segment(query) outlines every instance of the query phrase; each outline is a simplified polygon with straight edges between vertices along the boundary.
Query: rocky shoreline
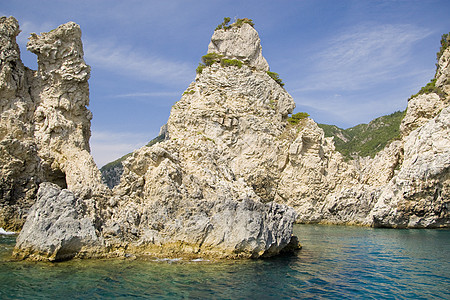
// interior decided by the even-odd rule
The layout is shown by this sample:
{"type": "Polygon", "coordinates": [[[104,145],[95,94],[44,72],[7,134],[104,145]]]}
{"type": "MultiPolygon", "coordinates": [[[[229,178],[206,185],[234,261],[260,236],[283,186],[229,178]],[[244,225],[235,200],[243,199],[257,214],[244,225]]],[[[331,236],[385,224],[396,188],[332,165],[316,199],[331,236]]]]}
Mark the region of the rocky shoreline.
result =
{"type": "Polygon", "coordinates": [[[19,259],[59,261],[72,258],[115,257],[137,254],[171,257],[255,258],[272,256],[299,248],[298,238],[292,236],[293,222],[340,224],[403,228],[430,228],[449,227],[450,147],[449,68],[450,49],[446,49],[440,58],[436,75],[436,87],[445,93],[419,95],[411,99],[401,126],[402,137],[388,145],[374,157],[348,161],[335,149],[334,143],[313,120],[303,115],[293,122],[291,116],[296,105],[263,56],[259,37],[250,20],[244,19],[224,28],[216,29],[195,78],[172,109],[163,141],[134,151],[122,164],[120,183],[111,190],[102,182],[101,175],[89,153],[90,123],[88,78],[90,69],[84,62],[80,27],[71,21],[50,32],[32,36],[27,48],[38,56],[38,72],[23,66],[15,38],[19,32],[18,21],[3,16],[0,20],[1,50],[0,96],[1,100],[0,147],[2,164],[0,228],[21,230],[13,256],[19,259]]]}

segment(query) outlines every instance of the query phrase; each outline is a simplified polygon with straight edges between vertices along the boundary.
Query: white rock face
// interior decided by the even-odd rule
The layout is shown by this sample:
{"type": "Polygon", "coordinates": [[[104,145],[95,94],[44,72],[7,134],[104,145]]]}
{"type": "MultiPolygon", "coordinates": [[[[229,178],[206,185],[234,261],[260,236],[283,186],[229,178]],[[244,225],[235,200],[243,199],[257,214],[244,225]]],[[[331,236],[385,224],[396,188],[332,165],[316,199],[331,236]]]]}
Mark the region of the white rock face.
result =
{"type": "MultiPolygon", "coordinates": [[[[91,167],[62,160],[55,149],[65,149],[58,138],[62,136],[68,144],[79,142],[79,150],[64,155],[74,159],[82,157],[87,149],[78,137],[86,137],[87,115],[81,86],[85,86],[86,70],[78,43],[64,42],[70,59],[70,72],[64,76],[55,76],[63,67],[51,67],[58,51],[47,51],[39,38],[31,41],[28,47],[50,62],[39,71],[38,87],[44,86],[43,82],[51,82],[52,94],[39,89],[38,98],[44,105],[44,119],[35,116],[36,130],[29,136],[36,137],[36,152],[48,162],[67,177],[67,185],[75,194],[50,184],[41,184],[38,201],[34,206],[15,251],[16,257],[42,260],[55,260],[73,257],[111,257],[131,254],[170,257],[217,257],[221,258],[260,257],[275,255],[287,248],[298,247],[296,238],[291,237],[294,220],[304,222],[396,227],[449,227],[449,185],[450,147],[449,138],[450,110],[447,97],[437,98],[432,94],[410,100],[401,140],[393,141],[374,157],[346,161],[335,149],[332,139],[324,137],[324,133],[313,120],[306,118],[293,125],[287,121],[295,106],[292,97],[266,73],[267,68],[262,63],[259,38],[252,27],[245,24],[241,27],[215,31],[209,51],[245,62],[242,66],[222,66],[218,63],[205,67],[172,109],[165,132],[167,139],[152,146],[139,149],[123,162],[123,172],[120,184],[113,189],[112,196],[102,191],[93,170],[87,188],[77,180],[91,167]],[[62,94],[61,86],[74,86],[81,104],[73,103],[81,119],[76,122],[65,114],[66,106],[56,106],[56,99],[73,99],[62,94]],[[59,223],[52,212],[69,211],[59,223]],[[59,125],[47,131],[46,123],[59,125]],[[58,233],[67,230],[67,241],[58,233]]],[[[62,32],[55,31],[64,40],[64,32],[78,34],[75,24],[68,23],[62,32]]],[[[51,44],[58,38],[44,34],[42,42],[51,44]]],[[[444,84],[445,70],[440,70],[439,80],[444,84]]]]}
{"type": "Polygon", "coordinates": [[[259,70],[265,71],[269,71],[269,66],[266,60],[262,55],[262,49],[259,36],[256,30],[250,25],[245,23],[240,27],[235,27],[233,26],[229,29],[221,29],[215,30],[208,48],[208,53],[216,53],[224,55],[228,59],[237,59],[242,61],[259,70]]]}
{"type": "Polygon", "coordinates": [[[437,70],[435,78],[436,78],[436,86],[440,88],[448,95],[450,95],[450,48],[448,48],[444,50],[444,51],[438,62],[437,70]]]}
{"type": "Polygon", "coordinates": [[[86,107],[89,103],[89,90],[88,86],[89,68],[84,62],[81,40],[81,32],[79,26],[73,23],[67,23],[48,33],[31,36],[28,49],[38,55],[39,70],[35,72],[23,66],[18,46],[15,39],[19,31],[18,22],[13,18],[1,17],[0,22],[1,71],[0,76],[0,151],[1,171],[0,194],[0,226],[12,230],[20,230],[28,211],[35,200],[38,186],[41,182],[50,181],[62,187],[67,187],[81,197],[107,193],[106,187],[101,184],[100,174],[89,152],[90,124],[91,114],[86,107]]]}
{"type": "Polygon", "coordinates": [[[422,126],[439,113],[448,104],[435,93],[428,94],[422,94],[415,97],[409,100],[407,109],[405,117],[402,121],[400,129],[403,135],[406,136],[412,131],[418,127],[422,126]]]}
{"type": "MultiPolygon", "coordinates": [[[[16,257],[43,260],[62,259],[66,257],[101,257],[122,256],[128,253],[158,256],[203,256],[224,258],[263,257],[275,255],[287,248],[298,248],[298,240],[291,237],[296,214],[292,208],[271,201],[274,186],[265,173],[278,161],[278,155],[282,149],[270,149],[274,145],[287,146],[286,142],[277,140],[286,125],[286,118],[295,106],[292,98],[264,71],[245,65],[241,68],[235,67],[222,67],[217,64],[204,69],[173,109],[166,129],[169,139],[149,147],[144,147],[136,151],[123,163],[124,169],[121,182],[114,190],[112,197],[98,197],[96,202],[89,200],[90,194],[77,193],[67,197],[65,190],[56,193],[53,186],[41,186],[39,194],[43,195],[35,205],[20,236],[15,252],[16,257]],[[46,213],[47,202],[56,197],[52,211],[65,210],[67,203],[71,203],[76,211],[90,211],[95,220],[96,238],[93,237],[91,227],[83,231],[86,239],[70,232],[72,227],[86,219],[86,214],[79,213],[62,225],[49,219],[47,225],[44,219],[36,217],[46,213]],[[76,240],[75,246],[56,243],[59,237],[55,232],[62,230],[67,226],[68,236],[76,240]],[[255,143],[267,149],[267,153],[255,151],[255,143]],[[65,194],[61,198],[52,194],[65,194]]],[[[73,68],[80,84],[84,83],[84,67],[79,55],[82,51],[71,44],[70,52],[78,59],[79,68],[73,68]]],[[[54,67],[39,70],[48,81],[60,78],[52,74],[54,67]]],[[[48,48],[32,40],[28,48],[39,53],[48,48]]],[[[41,130],[38,138],[51,144],[53,136],[41,130]]],[[[54,94],[59,94],[59,89],[45,95],[51,109],[54,94]]],[[[66,164],[65,172],[80,170],[80,166],[66,164]]],[[[77,190],[78,186],[67,181],[69,189],[77,190]]],[[[61,112],[53,109],[52,116],[61,112]]],[[[45,41],[50,40],[51,36],[44,36],[45,41]]],[[[62,83],[56,82],[53,86],[58,87],[62,83]]],[[[282,165],[273,171],[280,172],[282,165]]],[[[44,58],[52,57],[45,52],[44,58]]],[[[60,134],[64,136],[64,127],[60,134]]]]}
{"type": "Polygon", "coordinates": [[[86,108],[89,103],[89,90],[88,81],[90,74],[90,67],[84,63],[80,27],[73,22],[69,22],[48,33],[44,33],[40,36],[32,34],[26,48],[38,56],[38,64],[37,79],[39,86],[36,95],[40,101],[40,105],[36,109],[34,114],[35,128],[34,136],[38,145],[38,155],[45,160],[44,168],[60,171],[65,174],[65,180],[69,189],[81,197],[88,197],[107,193],[107,189],[102,183],[100,173],[91,155],[89,145],[91,112],[86,108]]]}
{"type": "Polygon", "coordinates": [[[404,139],[404,161],[398,175],[394,177],[384,189],[369,218],[373,218],[376,226],[403,227],[448,227],[450,223],[448,208],[450,204],[450,137],[450,107],[446,107],[439,115],[429,121],[423,126],[415,130],[404,139]]]}

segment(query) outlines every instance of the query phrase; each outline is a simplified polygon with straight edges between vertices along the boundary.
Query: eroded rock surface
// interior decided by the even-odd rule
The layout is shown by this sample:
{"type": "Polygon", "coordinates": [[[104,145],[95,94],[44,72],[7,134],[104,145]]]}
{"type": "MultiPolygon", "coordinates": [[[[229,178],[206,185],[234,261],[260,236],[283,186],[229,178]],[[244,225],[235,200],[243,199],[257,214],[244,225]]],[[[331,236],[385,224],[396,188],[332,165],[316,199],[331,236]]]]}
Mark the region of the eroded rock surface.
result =
{"type": "Polygon", "coordinates": [[[95,211],[89,211],[93,207],[92,203],[85,203],[88,201],[77,198],[70,190],[62,189],[58,186],[54,184],[46,182],[41,184],[37,196],[37,200],[31,210],[24,226],[20,234],[17,239],[16,249],[21,249],[12,255],[17,258],[24,259],[58,261],[72,258],[76,255],[80,256],[87,247],[92,248],[100,244],[94,225],[95,219],[95,211]]]}
{"type": "MultiPolygon", "coordinates": [[[[249,65],[239,67],[223,67],[217,64],[204,69],[173,109],[167,127],[168,140],[136,150],[124,163],[121,181],[110,196],[99,193],[79,193],[77,181],[67,180],[67,190],[59,191],[55,185],[41,184],[38,201],[35,205],[19,238],[15,253],[18,258],[58,260],[70,257],[111,257],[131,254],[159,256],[203,256],[225,258],[275,256],[288,246],[291,250],[299,242],[291,237],[296,211],[285,205],[272,202],[274,185],[269,178],[261,180],[282,149],[271,150],[272,143],[282,146],[287,143],[276,139],[284,130],[287,116],[295,106],[290,95],[262,70],[249,65]],[[49,202],[53,203],[50,211],[67,211],[69,215],[58,223],[48,211],[49,202]],[[265,154],[255,151],[254,142],[268,150],[265,154]],[[249,166],[253,166],[259,173],[253,173],[249,166]],[[66,236],[68,241],[58,242],[66,236]],[[48,219],[39,217],[48,214],[48,219]]],[[[44,112],[52,112],[49,117],[63,115],[65,111],[51,110],[56,100],[64,97],[57,88],[65,84],[57,74],[58,67],[46,67],[39,71],[43,79],[52,81],[55,91],[44,95],[48,105],[44,112]]],[[[74,74],[69,78],[79,85],[84,85],[87,71],[80,56],[83,51],[73,42],[67,52],[79,61],[67,66],[74,74]]],[[[39,55],[39,59],[52,59],[60,53],[41,46],[41,39],[32,36],[29,47],[39,55]]],[[[238,42],[250,32],[255,39],[249,55],[261,50],[256,30],[246,27],[244,31],[233,32],[242,38],[232,40],[238,42]]],[[[38,140],[52,144],[54,135],[38,135],[38,140]]],[[[64,170],[67,177],[75,173],[82,166],[75,165],[64,170]]],[[[77,132],[66,135],[68,140],[74,135],[83,133],[85,128],[81,122],[77,132]]],[[[48,155],[56,165],[60,162],[50,150],[48,155]]],[[[245,63],[254,59],[244,54],[240,56],[245,63]]],[[[53,41],[52,36],[43,35],[42,42],[53,41]]],[[[57,133],[65,137],[66,128],[58,129],[57,133]]],[[[70,22],[67,29],[79,33],[70,22]]],[[[84,93],[76,97],[83,105],[84,93]]],[[[280,172],[284,162],[280,162],[275,172],[280,172]]],[[[81,110],[80,115],[87,116],[81,110]]]]}
{"type": "MultiPolygon", "coordinates": [[[[450,149],[449,127],[450,122],[448,118],[450,98],[448,94],[429,93],[416,96],[409,100],[406,115],[401,125],[402,137],[389,144],[373,158],[361,158],[348,162],[343,161],[333,150],[327,150],[327,143],[317,130],[316,135],[308,134],[313,143],[308,149],[316,149],[309,152],[309,156],[303,155],[297,163],[301,168],[286,168],[279,188],[281,200],[276,200],[294,206],[299,214],[299,222],[366,225],[371,226],[411,228],[450,227],[449,173],[450,149]]],[[[439,62],[436,78],[436,87],[445,91],[449,66],[448,59],[450,49],[446,49],[439,62]]],[[[295,157],[290,155],[289,160],[295,157]]]]}
{"type": "Polygon", "coordinates": [[[208,53],[217,53],[223,55],[228,59],[238,59],[251,66],[263,71],[269,71],[269,66],[266,60],[262,55],[262,49],[259,36],[252,26],[244,22],[241,26],[232,26],[228,29],[215,30],[208,48],[208,53]]]}
{"type": "MultiPolygon", "coordinates": [[[[36,75],[35,86],[40,87],[50,84],[52,93],[37,88],[29,97],[36,105],[33,115],[35,124],[30,132],[30,157],[43,157],[44,163],[38,165],[45,179],[49,170],[59,170],[66,182],[67,190],[51,184],[40,184],[39,197],[18,240],[15,256],[21,258],[57,260],[72,257],[109,257],[135,255],[237,258],[242,257],[261,257],[275,255],[298,244],[298,240],[292,237],[293,222],[344,224],[396,227],[448,227],[450,144],[448,96],[428,94],[411,99],[402,128],[402,137],[388,145],[375,156],[346,161],[313,120],[304,117],[295,124],[287,121],[295,106],[291,96],[267,74],[268,66],[261,54],[260,40],[251,25],[215,30],[208,52],[223,55],[226,59],[240,59],[243,65],[226,66],[217,62],[204,67],[173,107],[168,121],[165,140],[136,150],[124,161],[121,181],[110,194],[98,183],[97,168],[89,174],[83,173],[91,169],[87,143],[89,114],[85,108],[88,70],[82,59],[81,43],[69,40],[64,33],[79,36],[76,24],[68,23],[52,33],[32,37],[29,47],[38,54],[40,61],[49,61],[36,75]],[[77,145],[77,152],[63,154],[75,161],[67,163],[56,149],[66,149],[60,138],[68,145],[77,145]],[[66,112],[73,107],[76,112],[72,120],[66,112]],[[56,219],[57,212],[67,212],[62,219],[56,219]],[[62,58],[58,58],[59,49],[64,49],[62,58]],[[85,186],[79,178],[89,178],[85,186]],[[71,86],[76,93],[65,92],[71,86]],[[58,38],[67,42],[57,43],[58,38]]],[[[448,61],[441,58],[437,77],[438,87],[445,90],[448,61]]]]}
{"type": "Polygon", "coordinates": [[[107,188],[100,182],[100,174],[89,152],[90,122],[92,115],[86,107],[89,103],[89,90],[88,85],[89,67],[84,63],[80,27],[74,23],[67,23],[50,32],[40,35],[32,35],[27,49],[38,55],[38,72],[25,68],[20,59],[20,51],[15,39],[19,32],[18,22],[12,17],[0,17],[0,26],[1,69],[0,76],[0,154],[1,165],[0,200],[0,226],[12,230],[20,230],[29,209],[34,202],[39,184],[45,181],[53,182],[62,187],[67,187],[81,197],[107,193],[107,188]]]}

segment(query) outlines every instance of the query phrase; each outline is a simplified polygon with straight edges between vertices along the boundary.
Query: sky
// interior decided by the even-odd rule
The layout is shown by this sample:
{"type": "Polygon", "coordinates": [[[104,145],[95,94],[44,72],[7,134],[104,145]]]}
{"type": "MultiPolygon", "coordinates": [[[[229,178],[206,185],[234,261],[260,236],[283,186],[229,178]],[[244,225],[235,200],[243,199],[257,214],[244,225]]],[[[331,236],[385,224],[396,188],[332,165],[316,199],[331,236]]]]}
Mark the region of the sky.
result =
{"type": "Polygon", "coordinates": [[[17,39],[24,65],[37,70],[36,56],[25,49],[30,33],[47,32],[66,22],[73,21],[81,26],[86,63],[91,66],[89,109],[93,112],[91,146],[91,152],[99,167],[139,148],[158,135],[160,127],[166,123],[172,106],[195,78],[195,70],[207,48],[214,30],[224,17],[252,19],[261,39],[263,55],[268,61],[271,71],[278,73],[296,103],[295,112],[308,112],[317,123],[333,124],[343,128],[369,122],[374,118],[406,108],[408,98],[433,78],[435,71],[436,53],[439,49],[441,35],[450,31],[450,1],[446,0],[338,0],[255,0],[225,1],[207,0],[125,1],[79,0],[75,1],[23,0],[0,0],[0,15],[13,16],[18,20],[22,31],[17,39]]]}

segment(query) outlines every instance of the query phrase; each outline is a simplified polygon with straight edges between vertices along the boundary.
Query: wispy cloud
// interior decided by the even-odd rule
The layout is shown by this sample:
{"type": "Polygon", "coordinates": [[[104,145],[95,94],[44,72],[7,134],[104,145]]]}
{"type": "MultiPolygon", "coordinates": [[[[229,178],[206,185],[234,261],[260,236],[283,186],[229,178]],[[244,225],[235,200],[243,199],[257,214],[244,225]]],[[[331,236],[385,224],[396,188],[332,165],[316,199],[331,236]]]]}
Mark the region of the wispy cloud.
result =
{"type": "Polygon", "coordinates": [[[142,134],[144,133],[97,131],[93,131],[90,142],[92,154],[97,165],[100,167],[123,156],[124,155],[133,151],[145,145],[154,137],[158,134],[158,132],[142,134]]]}
{"type": "Polygon", "coordinates": [[[137,92],[135,93],[121,94],[112,96],[112,98],[127,98],[154,97],[172,97],[181,96],[180,92],[137,92]]]}
{"type": "Polygon", "coordinates": [[[86,62],[97,69],[101,68],[108,71],[126,75],[137,80],[147,81],[174,86],[182,86],[187,85],[188,81],[192,80],[193,74],[192,66],[184,62],[173,60],[151,53],[145,53],[143,50],[134,48],[130,45],[120,45],[111,41],[94,42],[87,39],[84,43],[86,62]]]}
{"type": "Polygon", "coordinates": [[[308,82],[295,91],[310,90],[334,89],[351,90],[358,90],[385,81],[410,76],[402,67],[411,60],[411,50],[415,43],[430,35],[432,31],[411,25],[405,24],[403,25],[364,25],[349,29],[327,42],[321,41],[321,47],[325,46],[325,50],[320,51],[311,57],[313,71],[309,76],[308,82]]]}
{"type": "Polygon", "coordinates": [[[31,33],[35,33],[39,34],[43,32],[47,32],[57,27],[58,26],[49,22],[40,23],[36,23],[31,21],[26,21],[28,20],[23,21],[19,20],[20,24],[19,24],[21,32],[17,38],[17,40],[18,44],[24,48],[25,48],[31,33]]]}

